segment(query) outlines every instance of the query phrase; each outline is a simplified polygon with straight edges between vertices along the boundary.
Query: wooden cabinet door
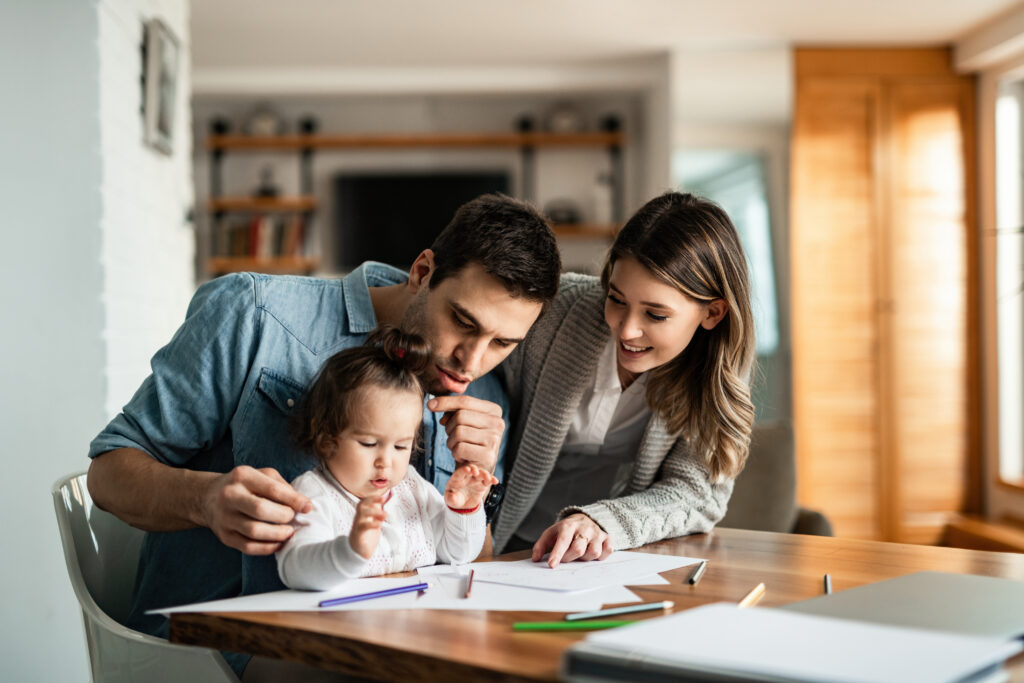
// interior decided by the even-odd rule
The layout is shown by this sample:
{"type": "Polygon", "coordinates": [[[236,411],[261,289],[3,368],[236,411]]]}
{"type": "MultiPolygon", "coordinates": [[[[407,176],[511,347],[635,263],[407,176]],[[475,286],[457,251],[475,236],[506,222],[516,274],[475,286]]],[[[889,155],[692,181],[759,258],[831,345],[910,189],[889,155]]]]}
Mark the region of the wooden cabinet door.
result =
{"type": "Polygon", "coordinates": [[[877,247],[876,133],[879,123],[880,87],[871,81],[825,82],[802,82],[795,112],[792,155],[791,262],[794,421],[797,447],[798,497],[802,504],[827,513],[838,535],[877,538],[880,521],[877,507],[879,444],[879,334],[876,309],[879,296],[876,273],[877,247]]]}
{"type": "Polygon", "coordinates": [[[891,84],[887,89],[887,203],[882,236],[887,295],[880,310],[886,346],[883,390],[890,398],[885,402],[895,417],[889,434],[891,457],[884,476],[896,482],[886,503],[892,527],[886,537],[899,542],[935,543],[949,513],[964,508],[967,456],[971,433],[968,394],[968,291],[968,236],[970,196],[965,156],[971,128],[972,88],[966,83],[953,79],[891,84]]]}
{"type": "Polygon", "coordinates": [[[973,156],[972,84],[950,73],[933,73],[935,51],[906,51],[906,62],[887,50],[883,59],[853,58],[842,63],[827,55],[828,68],[810,76],[798,57],[797,95],[792,143],[791,232],[794,410],[800,502],[828,514],[838,535],[918,543],[936,542],[949,513],[963,510],[969,459],[976,437],[970,398],[975,354],[969,332],[973,311],[971,277],[973,181],[968,160],[973,156]]]}

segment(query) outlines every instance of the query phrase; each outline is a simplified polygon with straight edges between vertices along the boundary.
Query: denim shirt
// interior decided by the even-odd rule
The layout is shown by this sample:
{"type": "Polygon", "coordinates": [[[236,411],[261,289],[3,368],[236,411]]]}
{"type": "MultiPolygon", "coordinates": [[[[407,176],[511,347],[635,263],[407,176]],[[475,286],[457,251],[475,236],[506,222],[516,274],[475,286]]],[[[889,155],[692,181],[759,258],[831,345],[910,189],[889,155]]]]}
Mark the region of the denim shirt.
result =
{"type": "MultiPolygon", "coordinates": [[[[407,282],[407,274],[388,265],[367,262],[341,280],[239,273],[219,278],[200,286],[190,303],[183,325],[151,361],[152,371],[126,406],[90,444],[89,458],[123,447],[139,448],[166,465],[222,473],[241,465],[276,468],[288,482],[314,466],[314,457],[291,446],[287,419],[326,360],[340,350],[361,344],[377,324],[368,288],[407,282]]],[[[150,609],[282,589],[273,556],[247,556],[222,544],[207,527],[180,531],[147,533],[142,548],[129,627],[166,637],[168,621],[162,616],[144,614],[150,609]]],[[[424,453],[419,456],[419,471],[442,490],[455,466],[438,416],[425,409],[424,453]]],[[[472,383],[467,394],[499,403],[507,420],[508,400],[494,372],[472,383]]],[[[505,453],[503,438],[498,467],[505,453]]]]}

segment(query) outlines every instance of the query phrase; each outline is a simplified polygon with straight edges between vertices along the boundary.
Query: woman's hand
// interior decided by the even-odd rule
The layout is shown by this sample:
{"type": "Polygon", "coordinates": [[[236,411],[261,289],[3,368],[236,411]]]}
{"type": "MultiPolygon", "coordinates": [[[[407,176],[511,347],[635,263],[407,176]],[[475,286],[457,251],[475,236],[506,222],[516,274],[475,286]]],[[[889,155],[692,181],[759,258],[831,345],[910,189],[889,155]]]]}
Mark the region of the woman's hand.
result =
{"type": "Polygon", "coordinates": [[[380,494],[361,499],[357,506],[352,528],[348,538],[350,546],[356,553],[365,559],[370,559],[376,549],[380,539],[382,526],[386,518],[386,513],[383,508],[383,494],[380,494]]]}
{"type": "Polygon", "coordinates": [[[474,465],[464,465],[457,468],[448,481],[444,495],[445,501],[449,508],[460,510],[470,510],[479,507],[486,497],[492,485],[498,483],[498,479],[485,470],[474,465]]]}
{"type": "Polygon", "coordinates": [[[561,520],[545,530],[533,547],[532,561],[539,562],[545,553],[549,553],[548,560],[549,567],[554,568],[561,562],[600,560],[606,559],[614,550],[608,534],[592,519],[583,513],[576,513],[561,520]]]}

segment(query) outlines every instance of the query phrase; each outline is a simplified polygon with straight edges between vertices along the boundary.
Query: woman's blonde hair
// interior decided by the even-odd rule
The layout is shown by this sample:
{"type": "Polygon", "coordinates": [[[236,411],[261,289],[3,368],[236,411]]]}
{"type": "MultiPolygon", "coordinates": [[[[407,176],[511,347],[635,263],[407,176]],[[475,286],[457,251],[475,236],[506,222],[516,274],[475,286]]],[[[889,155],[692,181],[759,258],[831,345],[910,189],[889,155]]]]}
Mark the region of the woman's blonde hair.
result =
{"type": "Polygon", "coordinates": [[[748,383],[755,360],[754,333],[746,259],[735,227],[723,209],[711,201],[686,193],[670,192],[649,201],[623,227],[612,246],[602,272],[602,282],[606,290],[614,263],[625,256],[634,258],[659,279],[701,304],[722,298],[729,306],[725,317],[711,330],[699,326],[686,348],[673,360],[650,371],[646,393],[647,404],[666,421],[669,431],[687,438],[705,459],[713,480],[738,475],[747,457],[754,414],[748,383]]]}

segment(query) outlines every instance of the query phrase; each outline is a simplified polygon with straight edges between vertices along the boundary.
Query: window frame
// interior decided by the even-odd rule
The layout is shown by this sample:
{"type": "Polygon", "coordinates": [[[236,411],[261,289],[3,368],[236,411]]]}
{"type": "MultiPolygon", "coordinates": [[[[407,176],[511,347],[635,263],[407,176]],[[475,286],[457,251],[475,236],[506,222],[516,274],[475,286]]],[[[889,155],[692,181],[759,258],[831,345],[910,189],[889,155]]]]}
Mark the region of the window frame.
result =
{"type": "Polygon", "coordinates": [[[996,111],[1001,85],[1005,80],[1024,80],[1024,53],[978,73],[978,146],[979,228],[980,260],[979,269],[981,301],[981,416],[983,467],[983,500],[986,519],[997,521],[1016,521],[1024,524],[1024,474],[1018,479],[1010,480],[1002,477],[1000,465],[999,369],[997,263],[996,158],[996,111]]]}

